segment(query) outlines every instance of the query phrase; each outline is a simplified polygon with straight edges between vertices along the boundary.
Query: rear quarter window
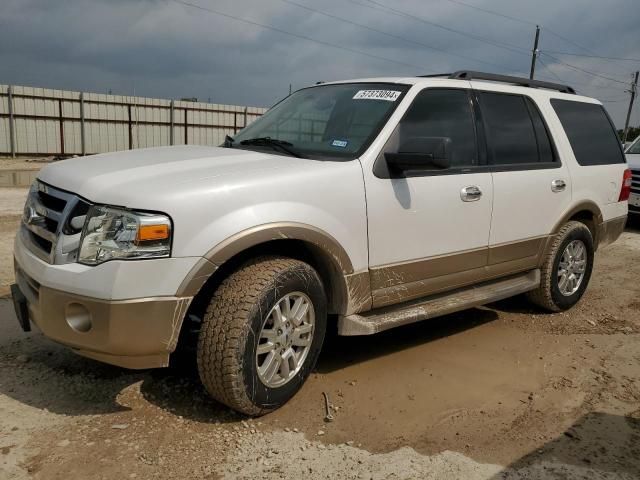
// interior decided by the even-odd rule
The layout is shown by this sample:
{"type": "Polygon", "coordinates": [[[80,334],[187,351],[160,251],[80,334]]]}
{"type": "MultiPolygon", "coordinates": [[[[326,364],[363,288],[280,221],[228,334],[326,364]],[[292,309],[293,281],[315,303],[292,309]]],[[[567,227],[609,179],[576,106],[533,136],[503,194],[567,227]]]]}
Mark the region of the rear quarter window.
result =
{"type": "Polygon", "coordinates": [[[614,127],[609,117],[601,105],[567,100],[552,99],[551,104],[557,114],[570,142],[576,160],[582,166],[603,165],[625,163],[623,152],[614,127]]]}

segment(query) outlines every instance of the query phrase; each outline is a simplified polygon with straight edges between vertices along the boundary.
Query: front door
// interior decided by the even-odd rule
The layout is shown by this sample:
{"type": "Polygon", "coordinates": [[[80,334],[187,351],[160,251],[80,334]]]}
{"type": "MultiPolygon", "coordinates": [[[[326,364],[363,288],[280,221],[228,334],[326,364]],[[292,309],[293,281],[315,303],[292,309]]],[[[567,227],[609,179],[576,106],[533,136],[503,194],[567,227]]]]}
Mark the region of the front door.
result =
{"type": "Polygon", "coordinates": [[[488,255],[488,245],[493,197],[492,178],[479,152],[470,90],[450,88],[427,88],[418,93],[373,166],[364,165],[368,212],[370,269],[374,308],[389,305],[476,282],[484,276],[488,255]],[[384,153],[397,153],[402,146],[428,144],[434,140],[443,141],[450,152],[450,167],[408,170],[399,175],[388,166],[384,153]]]}

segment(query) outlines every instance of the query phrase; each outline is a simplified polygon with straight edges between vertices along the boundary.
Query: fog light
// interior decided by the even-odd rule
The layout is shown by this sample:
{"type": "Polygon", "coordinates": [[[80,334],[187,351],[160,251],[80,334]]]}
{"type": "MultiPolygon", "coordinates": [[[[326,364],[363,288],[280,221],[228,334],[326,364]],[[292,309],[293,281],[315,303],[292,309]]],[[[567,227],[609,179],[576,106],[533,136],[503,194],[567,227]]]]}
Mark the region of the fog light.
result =
{"type": "Polygon", "coordinates": [[[69,326],[74,330],[81,333],[87,333],[92,327],[91,315],[88,309],[79,303],[71,303],[66,306],[65,315],[66,320],[69,326]]]}

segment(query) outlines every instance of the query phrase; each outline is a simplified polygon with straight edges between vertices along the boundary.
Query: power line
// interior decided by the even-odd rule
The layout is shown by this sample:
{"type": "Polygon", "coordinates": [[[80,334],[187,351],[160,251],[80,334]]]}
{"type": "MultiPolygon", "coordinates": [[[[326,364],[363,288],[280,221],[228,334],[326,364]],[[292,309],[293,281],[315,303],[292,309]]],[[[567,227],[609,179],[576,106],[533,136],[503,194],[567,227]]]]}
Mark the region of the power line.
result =
{"type": "Polygon", "coordinates": [[[560,39],[578,48],[591,54],[595,55],[595,52],[583,46],[582,46],[575,42],[559,34],[547,27],[544,27],[544,31],[545,30],[560,39]]]}
{"type": "Polygon", "coordinates": [[[479,11],[496,16],[514,21],[520,23],[532,26],[536,26],[536,23],[508,15],[504,14],[491,10],[476,6],[477,5],[468,4],[459,0],[447,0],[449,2],[479,11]]]}
{"type": "Polygon", "coordinates": [[[590,75],[615,82],[624,85],[628,85],[628,83],[620,80],[616,79],[594,72],[589,71],[564,62],[553,56],[552,56],[545,52],[539,52],[543,55],[552,59],[557,63],[564,65],[574,70],[590,75]]]}
{"type": "MultiPolygon", "coordinates": [[[[570,85],[574,87],[578,86],[582,88],[583,87],[589,89],[602,89],[611,90],[624,91],[625,90],[620,90],[616,87],[604,86],[588,84],[584,83],[568,82],[559,77],[552,69],[550,65],[543,61],[539,56],[538,59],[545,69],[547,71],[557,80],[566,85],[570,85]]],[[[618,99],[614,100],[609,99],[608,102],[612,102],[623,101],[618,99]]],[[[604,100],[598,99],[600,100],[604,102],[604,100]]]]}
{"type": "Polygon", "coordinates": [[[291,32],[275,27],[222,12],[183,0],[171,0],[174,2],[189,7],[204,11],[236,21],[266,29],[290,36],[300,39],[316,43],[333,48],[342,50],[376,59],[414,68],[423,69],[424,67],[384,57],[328,42],[303,35],[291,32]]]}
{"type": "Polygon", "coordinates": [[[566,82],[559,77],[542,59],[543,58],[538,57],[537,60],[542,64],[546,71],[547,71],[554,77],[559,81],[564,84],[568,84],[568,82],[566,82]]]}
{"type": "MultiPolygon", "coordinates": [[[[514,21],[523,24],[534,26],[541,23],[536,23],[520,18],[512,16],[474,5],[458,0],[446,0],[452,3],[488,14],[514,21]]],[[[545,26],[542,26],[543,30],[576,47],[591,54],[595,58],[608,58],[606,57],[600,57],[594,52],[588,48],[583,46],[545,26]]],[[[635,61],[640,61],[640,60],[632,60],[635,61]]]]}
{"type": "Polygon", "coordinates": [[[640,59],[632,58],[614,57],[595,55],[591,55],[572,53],[568,52],[554,51],[546,51],[549,53],[557,55],[563,55],[576,56],[588,58],[593,58],[609,60],[620,61],[639,62],[640,64],[640,59]]]}
{"type": "Polygon", "coordinates": [[[481,60],[471,57],[455,53],[401,36],[397,35],[346,19],[339,16],[324,12],[294,1],[292,0],[279,0],[285,3],[290,4],[295,6],[317,14],[371,31],[396,39],[433,50],[442,53],[458,57],[470,61],[484,64],[502,69],[507,69],[504,66],[481,60]]]}
{"type": "MultiPolygon", "coordinates": [[[[610,79],[609,75],[617,76],[619,81],[621,77],[628,77],[629,73],[618,73],[602,72],[590,69],[587,71],[591,74],[603,76],[607,79],[610,79]]],[[[541,52],[542,53],[547,53],[546,49],[545,51],[541,52]]],[[[574,67],[577,68],[581,68],[579,67],[574,67]]],[[[625,84],[627,83],[623,81],[625,84]]]]}
{"type": "Polygon", "coordinates": [[[507,44],[489,38],[476,35],[449,27],[426,19],[415,14],[398,9],[381,3],[375,0],[367,0],[367,3],[363,3],[353,0],[347,0],[352,3],[367,8],[386,11],[396,16],[413,20],[453,33],[485,43],[500,48],[519,54],[529,56],[529,49],[527,48],[507,44]]]}

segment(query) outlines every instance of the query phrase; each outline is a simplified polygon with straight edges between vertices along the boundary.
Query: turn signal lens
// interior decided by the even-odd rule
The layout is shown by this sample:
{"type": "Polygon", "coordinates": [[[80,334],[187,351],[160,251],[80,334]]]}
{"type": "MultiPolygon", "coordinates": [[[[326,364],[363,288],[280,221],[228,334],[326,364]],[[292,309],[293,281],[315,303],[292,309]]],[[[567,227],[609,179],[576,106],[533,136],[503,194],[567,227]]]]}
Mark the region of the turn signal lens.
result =
{"type": "Polygon", "coordinates": [[[626,201],[629,199],[631,190],[632,180],[632,175],[630,169],[626,169],[623,175],[622,185],[619,197],[619,202],[626,201]]]}
{"type": "Polygon", "coordinates": [[[154,241],[168,239],[169,237],[169,229],[168,225],[141,225],[139,228],[136,240],[139,242],[144,241],[154,241]]]}

